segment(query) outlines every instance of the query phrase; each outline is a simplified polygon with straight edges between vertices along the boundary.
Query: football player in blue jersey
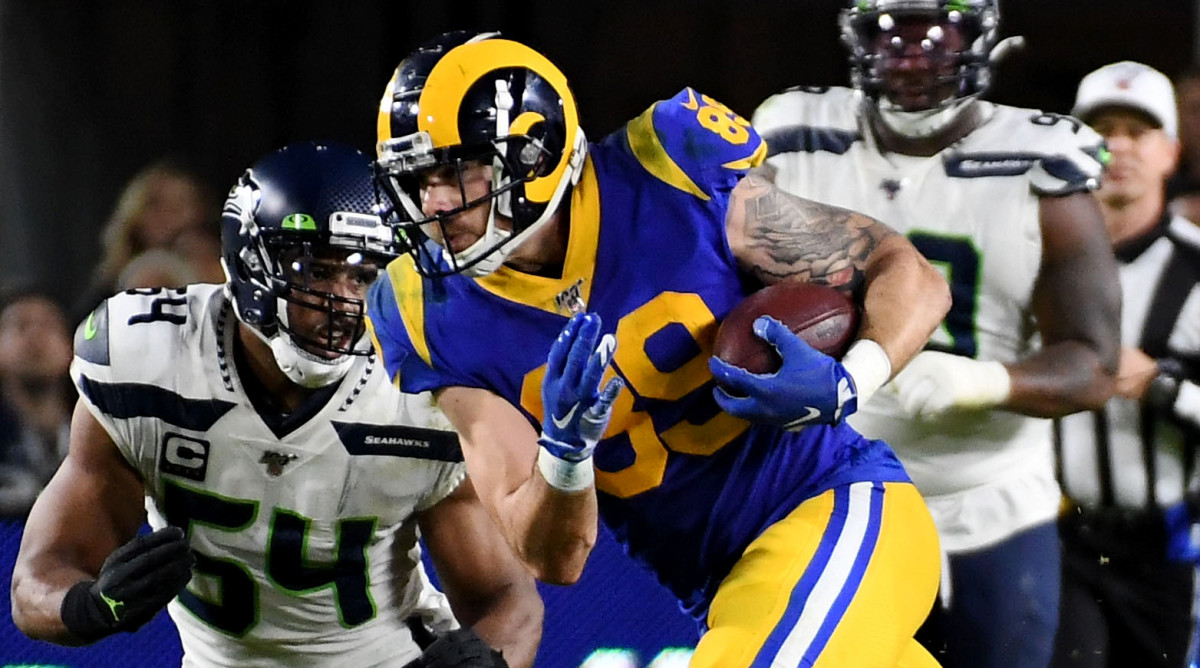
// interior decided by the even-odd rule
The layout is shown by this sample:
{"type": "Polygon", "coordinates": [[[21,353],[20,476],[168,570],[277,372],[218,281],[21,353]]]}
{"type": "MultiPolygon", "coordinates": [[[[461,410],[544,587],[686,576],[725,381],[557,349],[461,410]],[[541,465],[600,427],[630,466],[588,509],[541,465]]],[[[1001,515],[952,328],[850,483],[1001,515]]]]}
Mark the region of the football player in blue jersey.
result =
{"type": "Polygon", "coordinates": [[[597,535],[598,514],[633,558],[654,572],[702,627],[692,666],[936,666],[911,638],[934,600],[939,568],[936,534],[926,508],[886,443],[864,439],[841,421],[917,352],[950,305],[946,283],[907,241],[868,216],[783,194],[753,172],[766,148],[749,123],[718,102],[690,88],[662,101],[598,144],[585,140],[565,77],[550,61],[527,46],[489,34],[450,33],[425,44],[400,63],[380,102],[377,179],[393,205],[410,254],[393,262],[368,296],[368,321],[389,371],[404,390],[432,390],[462,438],[465,459],[481,498],[522,559],[542,580],[567,584],[578,578],[597,535]],[[762,286],[788,279],[833,285],[861,298],[865,311],[859,338],[840,362],[815,351],[774,319],[761,319],[754,331],[779,349],[784,363],[776,374],[754,375],[710,357],[718,323],[743,297],[762,286]]]}
{"type": "Polygon", "coordinates": [[[74,413],[67,459],[33,507],[13,573],[13,619],[29,636],[61,644],[84,644],[136,629],[167,607],[182,640],[185,666],[530,667],[540,638],[543,605],[533,579],[512,552],[474,493],[448,422],[433,408],[431,396],[397,393],[365,338],[363,308],[368,286],[398,250],[378,213],[370,159],[350,147],[301,141],[256,161],[231,190],[223,215],[225,285],[200,284],[177,290],[131,290],[109,298],[78,328],[71,374],[81,394],[74,413]],[[433,589],[422,566],[417,534],[423,538],[447,595],[433,589]],[[147,518],[154,532],[135,535],[147,518]]]}

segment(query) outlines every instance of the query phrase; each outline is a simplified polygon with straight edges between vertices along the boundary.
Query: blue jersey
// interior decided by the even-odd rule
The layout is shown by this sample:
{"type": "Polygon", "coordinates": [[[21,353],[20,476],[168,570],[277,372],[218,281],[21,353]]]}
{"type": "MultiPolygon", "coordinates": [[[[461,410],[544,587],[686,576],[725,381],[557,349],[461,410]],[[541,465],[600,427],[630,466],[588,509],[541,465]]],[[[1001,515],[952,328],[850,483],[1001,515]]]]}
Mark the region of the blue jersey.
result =
{"type": "Polygon", "coordinates": [[[406,392],[465,386],[489,389],[519,407],[537,428],[543,415],[540,391],[548,351],[577,303],[600,315],[606,332],[615,333],[617,344],[612,370],[627,382],[594,457],[601,516],[632,557],[650,568],[692,614],[702,614],[717,586],[746,547],[763,530],[809,498],[835,486],[861,480],[908,481],[887,445],[864,439],[847,426],[813,426],[796,433],[749,423],[721,412],[712,397],[713,381],[707,366],[719,322],[754,286],[739,270],[724,233],[731,189],[765,155],[765,144],[743,119],[710,98],[687,89],[657,104],[600,143],[591,145],[583,174],[571,197],[569,243],[561,278],[524,274],[505,267],[483,278],[423,279],[408,256],[394,262],[369,294],[368,313],[387,368],[406,392]]]}

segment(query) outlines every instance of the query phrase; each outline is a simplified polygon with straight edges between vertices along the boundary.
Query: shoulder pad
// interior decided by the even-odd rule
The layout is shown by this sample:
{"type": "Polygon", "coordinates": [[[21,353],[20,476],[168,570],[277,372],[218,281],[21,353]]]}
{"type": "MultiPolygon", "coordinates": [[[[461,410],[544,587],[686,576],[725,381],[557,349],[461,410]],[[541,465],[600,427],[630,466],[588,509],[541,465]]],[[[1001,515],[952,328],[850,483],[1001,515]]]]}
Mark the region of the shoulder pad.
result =
{"type": "Polygon", "coordinates": [[[109,339],[108,308],[108,300],[105,300],[91,312],[83,322],[76,329],[73,343],[75,356],[91,363],[106,366],[110,364],[111,358],[109,339]]]}
{"type": "Polygon", "coordinates": [[[1074,117],[1067,115],[1029,110],[1026,122],[1035,129],[1036,146],[1043,155],[1031,173],[1031,187],[1036,194],[1044,196],[1058,196],[1098,189],[1102,171],[1108,160],[1108,153],[1104,146],[1103,139],[1093,129],[1074,117]]]}
{"type": "Polygon", "coordinates": [[[963,141],[960,153],[964,159],[980,158],[972,169],[980,175],[996,169],[1000,173],[1019,162],[1025,162],[1028,167],[1020,172],[1027,174],[1032,192],[1039,196],[1061,196],[1093,190],[1098,187],[1100,175],[1107,155],[1100,137],[1094,130],[1071,116],[995,104],[993,117],[963,141]]]}
{"type": "Polygon", "coordinates": [[[839,87],[796,87],[770,97],[755,110],[753,124],[768,145],[768,156],[797,152],[829,152],[839,154],[846,153],[861,136],[858,126],[857,109],[862,100],[856,90],[839,87]]]}
{"type": "Polygon", "coordinates": [[[76,366],[87,365],[89,376],[126,382],[151,382],[164,370],[169,368],[182,339],[179,327],[193,332],[198,326],[195,320],[211,294],[208,290],[174,289],[141,289],[122,292],[102,302],[77,328],[74,339],[76,366]]]}
{"type": "Polygon", "coordinates": [[[411,258],[404,256],[388,264],[387,272],[369,288],[366,307],[366,326],[376,352],[383,363],[388,379],[405,393],[413,393],[436,389],[452,383],[442,381],[440,374],[434,370],[430,341],[426,338],[425,315],[425,280],[415,270],[411,258]]]}
{"type": "Polygon", "coordinates": [[[815,87],[803,86],[790,88],[767,98],[757,107],[752,116],[752,124],[761,133],[781,127],[798,124],[825,126],[850,129],[857,127],[857,110],[862,98],[857,91],[843,87],[815,87]]]}
{"type": "Polygon", "coordinates": [[[78,327],[75,338],[75,357],[70,368],[72,381],[94,416],[102,423],[131,463],[136,466],[142,460],[143,436],[154,429],[127,418],[152,417],[184,429],[205,431],[236,404],[219,400],[199,388],[204,376],[193,369],[194,351],[201,344],[210,305],[220,298],[221,285],[195,285],[188,288],[175,290],[130,290],[108,298],[78,327]],[[204,395],[195,397],[197,389],[204,395]]]}
{"type": "Polygon", "coordinates": [[[749,169],[761,164],[766,154],[766,145],[749,122],[719,102],[690,88],[686,88],[674,97],[656,103],[626,126],[626,138],[633,155],[649,173],[666,183],[707,201],[716,192],[729,191],[749,169]]]}

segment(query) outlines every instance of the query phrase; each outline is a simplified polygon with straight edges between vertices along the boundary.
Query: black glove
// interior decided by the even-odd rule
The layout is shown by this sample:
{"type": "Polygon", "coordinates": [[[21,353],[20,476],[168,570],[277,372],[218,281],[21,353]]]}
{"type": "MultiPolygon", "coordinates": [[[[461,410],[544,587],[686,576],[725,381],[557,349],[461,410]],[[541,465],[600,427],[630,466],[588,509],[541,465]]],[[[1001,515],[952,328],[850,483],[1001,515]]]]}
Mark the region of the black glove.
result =
{"type": "Polygon", "coordinates": [[[500,652],[491,647],[470,628],[462,627],[439,636],[423,652],[419,658],[409,664],[404,668],[509,668],[507,663],[500,652]]]}
{"type": "Polygon", "coordinates": [[[63,600],[60,615],[67,630],[80,639],[90,643],[117,632],[136,630],[150,620],[188,583],[195,560],[182,528],[169,526],[149,534],[136,537],[113,552],[103,563],[97,580],[80,581],[69,590],[63,600]]]}

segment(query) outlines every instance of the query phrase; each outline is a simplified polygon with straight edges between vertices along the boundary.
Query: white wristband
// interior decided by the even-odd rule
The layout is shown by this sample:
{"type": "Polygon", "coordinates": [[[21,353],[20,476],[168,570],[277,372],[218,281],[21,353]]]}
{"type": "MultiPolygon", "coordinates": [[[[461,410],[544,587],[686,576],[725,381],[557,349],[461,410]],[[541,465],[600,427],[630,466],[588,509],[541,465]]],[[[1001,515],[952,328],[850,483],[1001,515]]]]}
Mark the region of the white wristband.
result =
{"type": "Polygon", "coordinates": [[[841,359],[842,366],[854,382],[859,407],[863,406],[876,391],[889,380],[892,371],[890,358],[878,343],[870,339],[859,339],[853,343],[841,359]]]}
{"type": "Polygon", "coordinates": [[[594,483],[594,469],[592,459],[589,457],[579,462],[570,462],[556,457],[543,447],[539,447],[537,462],[537,468],[549,485],[560,491],[567,492],[575,492],[589,489],[594,483]]]}

